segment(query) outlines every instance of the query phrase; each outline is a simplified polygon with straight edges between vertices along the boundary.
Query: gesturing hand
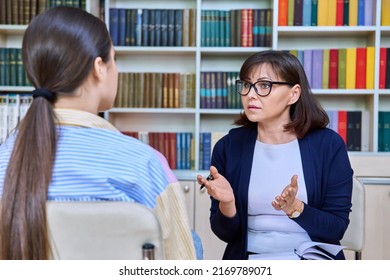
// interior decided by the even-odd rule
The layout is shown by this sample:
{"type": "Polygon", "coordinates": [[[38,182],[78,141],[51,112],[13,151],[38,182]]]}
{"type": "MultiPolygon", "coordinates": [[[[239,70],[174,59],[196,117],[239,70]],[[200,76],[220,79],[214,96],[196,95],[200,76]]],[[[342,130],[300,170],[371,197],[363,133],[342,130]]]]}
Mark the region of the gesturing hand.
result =
{"type": "Polygon", "coordinates": [[[292,176],[290,184],[285,187],[281,193],[281,194],[276,196],[274,201],[272,201],[272,206],[273,206],[275,210],[281,210],[285,212],[287,214],[289,214],[297,208],[301,202],[300,200],[296,198],[296,197],[298,190],[298,177],[299,176],[296,175],[292,176]]]}
{"type": "Polygon", "coordinates": [[[209,195],[220,202],[219,207],[221,211],[224,215],[228,217],[232,217],[236,214],[235,199],[233,191],[230,184],[225,177],[218,173],[218,171],[215,166],[210,166],[210,174],[213,179],[209,181],[204,178],[203,176],[199,175],[197,176],[197,180],[199,184],[204,184],[206,188],[209,195]]]}

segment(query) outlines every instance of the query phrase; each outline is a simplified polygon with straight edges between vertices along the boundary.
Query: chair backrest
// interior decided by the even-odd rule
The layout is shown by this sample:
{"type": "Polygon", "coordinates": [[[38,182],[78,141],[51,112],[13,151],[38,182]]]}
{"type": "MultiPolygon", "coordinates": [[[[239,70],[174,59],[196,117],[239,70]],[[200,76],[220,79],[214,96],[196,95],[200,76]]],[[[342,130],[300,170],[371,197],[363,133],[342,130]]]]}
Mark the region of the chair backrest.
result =
{"type": "Polygon", "coordinates": [[[51,246],[54,259],[93,260],[108,260],[112,259],[119,260],[128,260],[143,259],[143,247],[145,244],[154,246],[154,259],[163,259],[163,251],[161,227],[153,211],[145,206],[137,203],[104,201],[100,202],[57,202],[49,201],[47,204],[47,211],[48,229],[51,242],[51,246]]]}
{"type": "Polygon", "coordinates": [[[346,232],[342,240],[341,241],[341,245],[345,246],[347,250],[355,251],[355,259],[361,259],[361,253],[363,249],[364,245],[364,238],[365,216],[365,192],[363,183],[355,177],[353,179],[352,206],[352,211],[350,215],[350,222],[346,232]]]}

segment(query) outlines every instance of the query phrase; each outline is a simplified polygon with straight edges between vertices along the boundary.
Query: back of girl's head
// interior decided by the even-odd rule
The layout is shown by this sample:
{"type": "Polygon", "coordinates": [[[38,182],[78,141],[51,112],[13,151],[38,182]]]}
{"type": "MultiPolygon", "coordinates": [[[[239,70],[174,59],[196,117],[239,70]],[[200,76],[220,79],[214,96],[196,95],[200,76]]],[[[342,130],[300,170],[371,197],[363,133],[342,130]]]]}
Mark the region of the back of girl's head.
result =
{"type": "MultiPolygon", "coordinates": [[[[286,51],[268,50],[253,54],[244,61],[240,71],[240,79],[245,80],[256,70],[263,65],[268,65],[277,77],[278,80],[288,82],[294,85],[299,83],[301,90],[300,97],[297,102],[290,107],[290,114],[291,122],[284,126],[286,130],[290,130],[295,132],[299,138],[301,138],[311,131],[320,128],[326,127],[329,121],[327,114],[315,98],[311,91],[309,83],[306,74],[302,65],[296,56],[286,51]]],[[[249,121],[249,120],[243,112],[235,123],[239,125],[244,125],[255,126],[256,124],[249,121]]]]}
{"type": "Polygon", "coordinates": [[[57,146],[57,131],[53,104],[60,94],[71,94],[85,81],[92,71],[96,57],[101,57],[104,62],[110,60],[111,39],[104,23],[92,15],[80,9],[68,7],[54,7],[34,17],[25,32],[22,45],[23,62],[29,79],[38,92],[50,93],[48,97],[36,95],[25,116],[18,127],[14,146],[6,173],[1,200],[0,233],[0,259],[46,259],[50,257],[50,249],[46,223],[46,205],[48,188],[50,184],[57,146]]]}
{"type": "Polygon", "coordinates": [[[24,34],[23,43],[23,62],[29,79],[35,88],[45,88],[55,93],[61,92],[64,93],[71,92],[81,84],[92,70],[94,59],[99,56],[106,62],[110,58],[111,39],[105,24],[101,20],[85,11],[80,9],[69,7],[55,7],[44,12],[33,18],[24,34]]]}

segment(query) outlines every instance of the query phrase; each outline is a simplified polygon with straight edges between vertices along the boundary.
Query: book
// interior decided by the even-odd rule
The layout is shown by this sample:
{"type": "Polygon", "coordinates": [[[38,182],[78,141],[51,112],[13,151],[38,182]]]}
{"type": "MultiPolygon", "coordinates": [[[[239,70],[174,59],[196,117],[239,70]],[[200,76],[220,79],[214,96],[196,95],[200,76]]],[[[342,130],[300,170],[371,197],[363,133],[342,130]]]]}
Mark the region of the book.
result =
{"type": "Polygon", "coordinates": [[[311,11],[312,13],[311,6],[311,0],[303,0],[302,25],[305,26],[311,26],[311,11]]]}
{"type": "Polygon", "coordinates": [[[317,26],[318,24],[318,0],[312,0],[312,3],[311,8],[312,6],[311,13],[311,26],[317,26]]]}
{"type": "Polygon", "coordinates": [[[309,86],[313,87],[312,74],[312,66],[313,60],[312,58],[313,54],[313,50],[309,49],[305,49],[307,50],[303,50],[303,66],[308,80],[309,86]]]}
{"type": "Polygon", "coordinates": [[[390,26],[390,0],[382,0],[381,18],[381,25],[384,26],[390,26]]]}
{"type": "Polygon", "coordinates": [[[336,256],[345,246],[338,245],[334,244],[310,241],[306,241],[298,245],[293,251],[289,252],[271,253],[255,254],[249,255],[249,260],[335,260],[336,256]]]}
{"type": "Polygon", "coordinates": [[[347,111],[343,110],[339,110],[341,111],[338,111],[338,131],[339,135],[343,138],[344,142],[347,143],[347,111]]]}
{"type": "Polygon", "coordinates": [[[320,26],[326,26],[330,24],[328,24],[329,8],[329,1],[327,0],[318,0],[318,16],[317,14],[318,20],[317,25],[320,26]]]}
{"type": "Polygon", "coordinates": [[[322,75],[322,88],[324,89],[328,89],[329,87],[329,71],[330,59],[329,54],[330,56],[330,50],[328,49],[324,49],[323,52],[323,56],[322,75]]]}
{"type": "Polygon", "coordinates": [[[327,25],[330,26],[336,26],[336,22],[337,6],[337,0],[328,0],[328,14],[327,25]]]}
{"type": "Polygon", "coordinates": [[[338,88],[341,89],[345,89],[346,87],[346,49],[344,48],[342,49],[338,49],[338,88]]]}
{"type": "Polygon", "coordinates": [[[367,53],[367,49],[365,48],[356,48],[356,83],[355,88],[358,89],[365,89],[366,87],[366,73],[367,53]]]}
{"type": "Polygon", "coordinates": [[[114,46],[118,46],[119,44],[119,9],[117,8],[110,8],[109,13],[110,18],[109,21],[109,30],[112,40],[114,46]]]}
{"type": "Polygon", "coordinates": [[[293,0],[288,0],[288,6],[287,25],[289,26],[293,26],[294,24],[294,13],[295,1],[293,0]]]}
{"type": "Polygon", "coordinates": [[[367,0],[358,0],[358,4],[357,21],[357,25],[360,26],[364,26],[365,24],[365,16],[366,12],[369,12],[372,8],[371,6],[370,10],[365,11],[365,1],[367,0]]]}
{"type": "Polygon", "coordinates": [[[343,12],[344,10],[343,21],[344,21],[343,25],[345,26],[349,26],[349,0],[344,0],[344,5],[343,12]]]}
{"type": "Polygon", "coordinates": [[[336,26],[343,26],[344,24],[344,0],[337,0],[336,5],[336,26]]]}
{"type": "Polygon", "coordinates": [[[386,89],[390,89],[390,48],[387,48],[386,51],[387,52],[386,57],[386,74],[385,87],[386,89]]]}
{"type": "Polygon", "coordinates": [[[340,245],[326,243],[309,241],[307,242],[303,242],[303,243],[299,245],[297,249],[295,249],[295,253],[301,258],[299,259],[312,260],[334,260],[336,255],[345,247],[340,245]]]}
{"type": "Polygon", "coordinates": [[[338,88],[338,49],[330,49],[329,54],[329,83],[328,88],[330,89],[334,89],[338,88]]]}
{"type": "Polygon", "coordinates": [[[365,8],[364,21],[364,25],[367,26],[372,26],[373,24],[373,8],[374,8],[373,4],[373,0],[365,0],[365,5],[364,10],[365,8]]]}
{"type": "Polygon", "coordinates": [[[375,78],[374,73],[375,73],[374,69],[375,65],[375,47],[371,46],[369,46],[368,48],[367,46],[366,63],[366,88],[369,89],[374,89],[374,80],[375,78]]]}
{"type": "MultiPolygon", "coordinates": [[[[385,47],[381,47],[380,49],[379,68],[379,89],[383,89],[385,88],[386,80],[386,73],[387,71],[386,66],[387,54],[387,50],[385,47]]],[[[390,72],[390,69],[389,70],[390,72]]]]}
{"type": "Polygon", "coordinates": [[[358,0],[349,0],[349,26],[357,26],[358,20],[358,0]]]}
{"type": "Polygon", "coordinates": [[[321,89],[322,87],[322,71],[323,57],[323,53],[322,49],[315,49],[313,50],[312,59],[312,88],[317,89],[321,89]]]}
{"type": "Polygon", "coordinates": [[[302,26],[303,24],[303,0],[294,0],[294,8],[293,25],[296,26],[302,26]]]}
{"type": "Polygon", "coordinates": [[[347,48],[346,51],[346,88],[349,89],[355,89],[356,85],[356,48],[347,48]]]}
{"type": "Polygon", "coordinates": [[[278,0],[278,25],[281,26],[287,26],[288,10],[288,0],[278,0]]]}
{"type": "Polygon", "coordinates": [[[347,114],[347,150],[350,151],[361,151],[361,136],[362,116],[362,112],[360,111],[348,111],[347,114]]]}

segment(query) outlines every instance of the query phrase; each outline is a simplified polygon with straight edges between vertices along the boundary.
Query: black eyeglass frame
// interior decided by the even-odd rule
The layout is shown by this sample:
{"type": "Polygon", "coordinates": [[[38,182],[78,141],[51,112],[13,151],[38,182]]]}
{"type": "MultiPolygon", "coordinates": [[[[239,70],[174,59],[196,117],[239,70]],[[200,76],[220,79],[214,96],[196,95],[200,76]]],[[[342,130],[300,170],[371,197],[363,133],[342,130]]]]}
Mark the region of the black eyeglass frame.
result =
{"type": "MultiPolygon", "coordinates": [[[[249,82],[244,80],[236,80],[235,85],[236,89],[236,93],[240,94],[242,96],[247,96],[252,88],[254,89],[255,93],[259,96],[263,97],[267,96],[271,93],[273,84],[288,85],[293,86],[294,84],[292,83],[279,81],[261,80],[257,81],[254,83],[249,82]],[[259,93],[255,85],[258,83],[269,83],[269,89],[268,93],[264,95],[259,93]],[[238,84],[242,83],[240,84],[246,83],[250,85],[250,87],[246,94],[242,94],[242,91],[243,90],[239,91],[238,88],[238,84]]],[[[243,89],[244,88],[242,85],[242,89],[243,89]]]]}

